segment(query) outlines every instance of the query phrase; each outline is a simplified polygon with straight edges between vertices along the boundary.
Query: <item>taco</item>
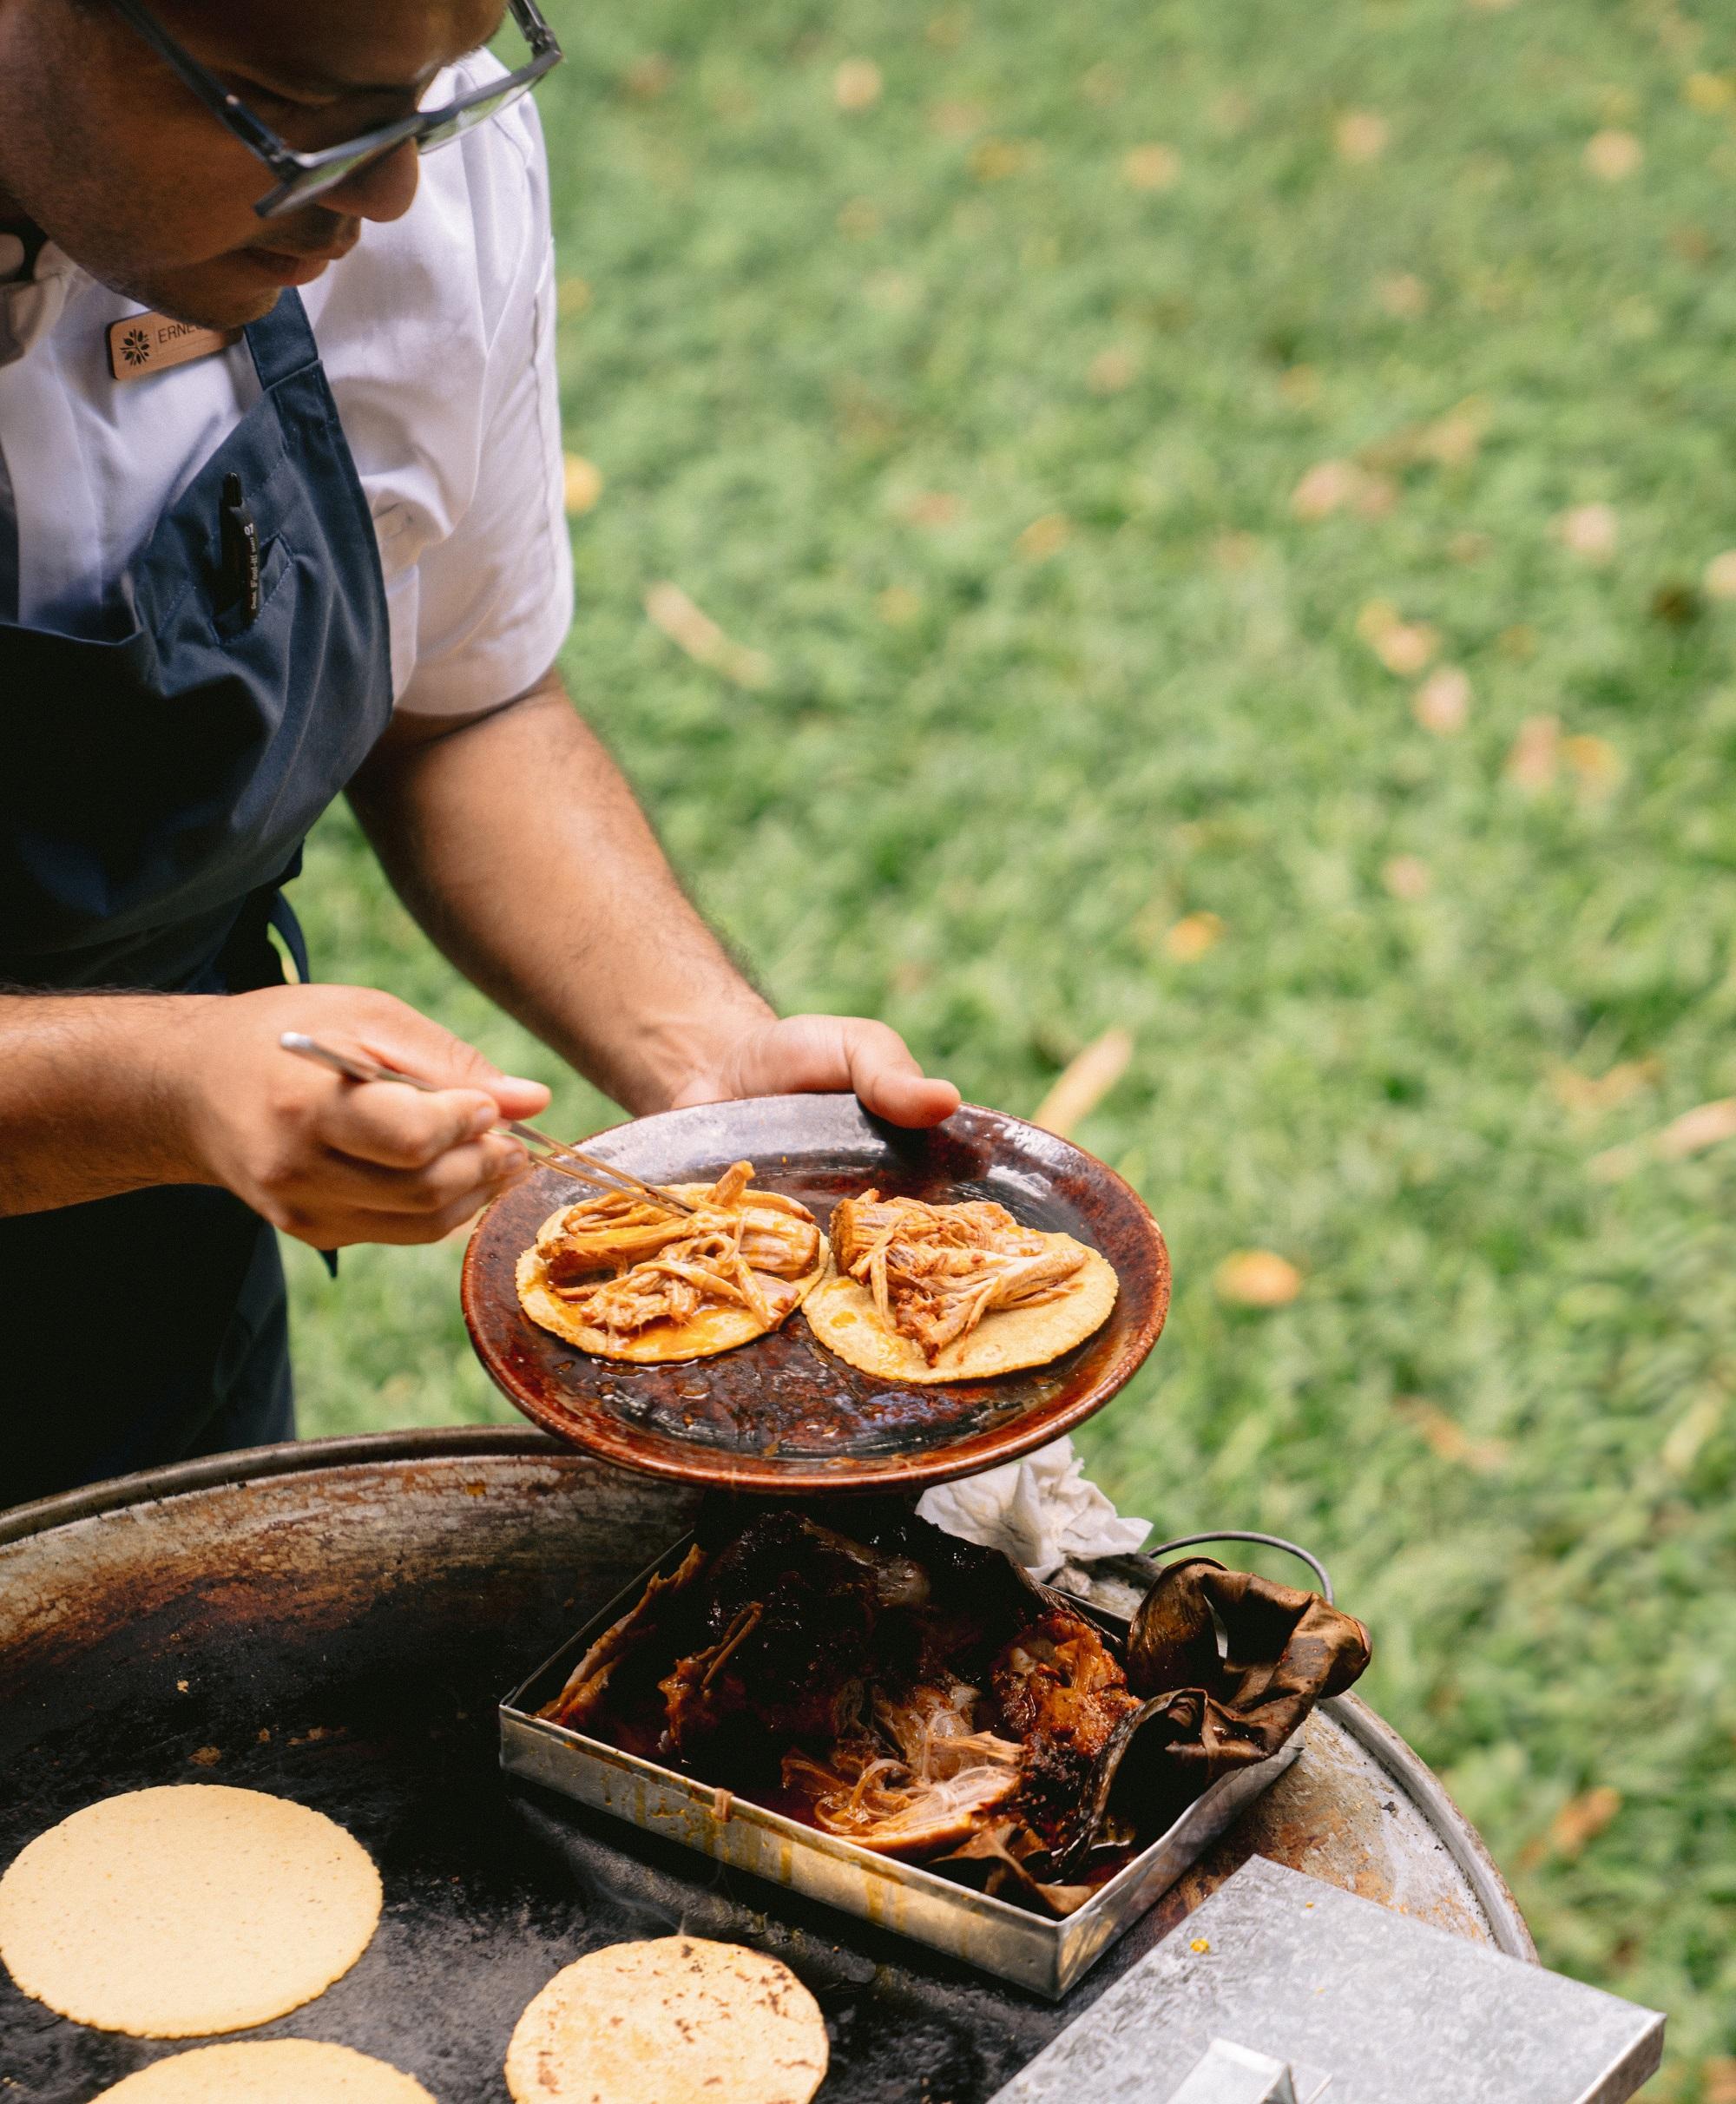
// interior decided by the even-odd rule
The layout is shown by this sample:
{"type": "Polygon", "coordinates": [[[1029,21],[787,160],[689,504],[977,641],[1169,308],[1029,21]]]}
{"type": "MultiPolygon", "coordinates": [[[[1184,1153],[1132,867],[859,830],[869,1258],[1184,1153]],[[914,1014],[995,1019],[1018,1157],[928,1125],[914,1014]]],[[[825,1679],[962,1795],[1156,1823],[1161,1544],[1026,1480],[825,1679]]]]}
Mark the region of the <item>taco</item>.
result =
{"type": "Polygon", "coordinates": [[[833,1267],[804,1305],[806,1319],[819,1341],[845,1362],[879,1377],[918,1384],[977,1379],[1046,1364],[1090,1336],[1108,1318],[1119,1292],[1115,1272],[1100,1253],[1067,1235],[1023,1226],[1001,1205],[978,1200],[941,1206],[871,1191],[837,1206],[831,1222],[833,1267]]]}
{"type": "Polygon", "coordinates": [[[811,1213],[798,1201],[774,1192],[749,1189],[754,1166],[740,1160],[713,1183],[667,1186],[694,1211],[681,1213],[631,1193],[608,1193],[560,1210],[543,1223],[534,1245],[518,1259],[516,1282],[521,1306],[537,1325],[595,1356],[638,1363],[666,1363],[712,1356],[766,1333],[786,1320],[825,1272],[828,1246],[811,1213]]]}

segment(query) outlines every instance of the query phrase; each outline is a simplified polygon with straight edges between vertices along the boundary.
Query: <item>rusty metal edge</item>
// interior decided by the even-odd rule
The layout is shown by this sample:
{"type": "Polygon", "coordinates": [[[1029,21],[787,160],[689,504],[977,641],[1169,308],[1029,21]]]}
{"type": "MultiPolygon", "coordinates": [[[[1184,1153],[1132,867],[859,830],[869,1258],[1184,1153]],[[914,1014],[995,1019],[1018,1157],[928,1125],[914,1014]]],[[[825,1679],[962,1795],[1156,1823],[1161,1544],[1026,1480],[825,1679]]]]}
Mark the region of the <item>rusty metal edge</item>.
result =
{"type": "Polygon", "coordinates": [[[1405,1793],[1422,1810],[1470,1885],[1488,1921],[1496,1947],[1506,1955],[1533,1964],[1539,1963],[1537,1950],[1517,1905],[1494,1861],[1476,1831],[1437,1779],[1398,1733],[1358,1697],[1348,1693],[1327,1699],[1319,1708],[1402,1785],[1405,1793]]]}
{"type": "Polygon", "coordinates": [[[534,1427],[465,1425],[352,1435],[291,1442],[201,1457],[102,1482],[0,1511],[0,1547],[116,1509],[196,1491],[286,1474],[372,1463],[499,1454],[542,1457],[582,1465],[585,1456],[534,1427]]]}

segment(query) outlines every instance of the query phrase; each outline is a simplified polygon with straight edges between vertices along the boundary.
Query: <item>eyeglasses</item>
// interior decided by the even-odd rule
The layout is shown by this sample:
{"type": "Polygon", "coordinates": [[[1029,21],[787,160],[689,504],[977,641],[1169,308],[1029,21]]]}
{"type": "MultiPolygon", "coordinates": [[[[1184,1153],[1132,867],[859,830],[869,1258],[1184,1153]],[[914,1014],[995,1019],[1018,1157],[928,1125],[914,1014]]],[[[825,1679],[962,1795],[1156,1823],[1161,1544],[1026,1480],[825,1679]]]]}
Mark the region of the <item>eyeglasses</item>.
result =
{"type": "Polygon", "coordinates": [[[253,208],[260,218],[278,217],[326,194],[411,141],[424,153],[435,150],[514,103],[561,62],[561,45],[533,0],[509,0],[510,16],[530,46],[531,58],[518,69],[437,108],[420,111],[339,144],[310,152],[294,150],[201,62],[181,47],[137,0],[110,0],[117,13],[155,50],[199,99],[271,170],[278,183],[253,208]]]}

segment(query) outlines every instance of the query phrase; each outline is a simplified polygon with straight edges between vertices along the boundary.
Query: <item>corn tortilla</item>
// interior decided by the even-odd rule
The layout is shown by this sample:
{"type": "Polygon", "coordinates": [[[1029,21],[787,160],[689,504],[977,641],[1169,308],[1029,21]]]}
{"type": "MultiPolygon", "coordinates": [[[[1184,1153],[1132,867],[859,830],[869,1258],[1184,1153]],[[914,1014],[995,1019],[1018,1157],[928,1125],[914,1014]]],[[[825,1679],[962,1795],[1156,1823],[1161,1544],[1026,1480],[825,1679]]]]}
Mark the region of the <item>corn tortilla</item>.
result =
{"type": "Polygon", "coordinates": [[[826,2074],[830,2047],[825,2021],[814,1999],[783,1963],[739,1945],[677,1936],[616,1945],[589,1954],[555,1976],[528,2006],[512,2035],[504,2072],[514,2104],[807,2104],[826,2074]]]}
{"type": "MultiPolygon", "coordinates": [[[[782,1311],[770,1325],[745,1307],[717,1306],[707,1307],[685,1324],[660,1323],[626,1338],[615,1338],[582,1322],[575,1307],[552,1292],[542,1280],[539,1252],[547,1242],[557,1239],[569,1206],[564,1206],[543,1222],[534,1245],[519,1257],[515,1279],[521,1305],[534,1322],[595,1356],[640,1364],[681,1362],[715,1355],[756,1338],[781,1324],[806,1299],[823,1276],[829,1262],[829,1245],[822,1233],[815,1269],[793,1282],[761,1276],[767,1299],[782,1311]]],[[[698,1204],[711,1192],[712,1184],[676,1185],[666,1187],[690,1203],[698,1204]]],[[[752,1190],[746,1201],[751,1211],[752,1190]]]]}
{"type": "Polygon", "coordinates": [[[920,1384],[982,1379],[1049,1363],[1093,1334],[1108,1317],[1119,1292],[1116,1272],[1101,1253],[1062,1233],[1043,1237],[1051,1246],[1082,1250],[1085,1261],[1056,1299],[1036,1305],[991,1312],[967,1336],[946,1346],[931,1364],[916,1342],[885,1327],[867,1286],[832,1269],[812,1293],[803,1307],[806,1318],[820,1343],[845,1362],[881,1378],[920,1384]]]}
{"type": "Polygon", "coordinates": [[[139,2070],[99,2094],[94,2104],[436,2104],[429,2091],[419,2082],[391,2065],[340,2045],[299,2040],[227,2043],[194,2048],[139,2070]]]}
{"type": "Polygon", "coordinates": [[[381,1881],[370,1857],[342,1827],[310,1808],[270,1794],[222,1785],[183,1784],[123,1793],[84,1807],[29,1844],[0,1879],[0,1955],[20,1989],[76,2022],[143,2037],[203,2036],[260,2024],[310,2002],[350,1969],[371,1942],[381,1913],[381,1881]]]}

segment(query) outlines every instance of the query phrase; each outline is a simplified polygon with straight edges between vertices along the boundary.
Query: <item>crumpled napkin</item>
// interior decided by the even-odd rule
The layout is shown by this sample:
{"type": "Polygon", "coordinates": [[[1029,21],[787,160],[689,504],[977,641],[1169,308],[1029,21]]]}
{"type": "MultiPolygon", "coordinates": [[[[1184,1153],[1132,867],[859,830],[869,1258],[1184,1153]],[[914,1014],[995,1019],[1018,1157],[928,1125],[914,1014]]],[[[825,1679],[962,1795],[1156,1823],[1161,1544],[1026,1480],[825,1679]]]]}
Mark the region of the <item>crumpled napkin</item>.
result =
{"type": "Polygon", "coordinates": [[[1047,1581],[1067,1563],[1137,1552],[1152,1529],[1150,1521],[1120,1516],[1101,1489],[1086,1479],[1070,1439],[1063,1437],[1020,1460],[927,1489],[916,1506],[918,1516],[958,1538],[1007,1554],[1039,1581],[1047,1581]]]}

